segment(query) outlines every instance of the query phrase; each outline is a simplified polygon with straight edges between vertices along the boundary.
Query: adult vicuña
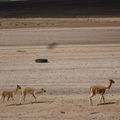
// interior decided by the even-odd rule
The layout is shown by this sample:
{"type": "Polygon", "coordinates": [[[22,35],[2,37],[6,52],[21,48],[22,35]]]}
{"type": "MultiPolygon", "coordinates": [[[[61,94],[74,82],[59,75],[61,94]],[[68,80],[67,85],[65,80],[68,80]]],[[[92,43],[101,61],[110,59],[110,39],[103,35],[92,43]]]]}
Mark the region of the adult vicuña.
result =
{"type": "Polygon", "coordinates": [[[21,89],[21,88],[18,84],[15,90],[6,90],[2,91],[1,97],[3,100],[4,103],[6,97],[7,97],[7,101],[9,101],[10,97],[13,101],[14,99],[14,95],[19,91],[17,90],[21,89]]]}
{"type": "Polygon", "coordinates": [[[105,103],[105,100],[104,95],[107,89],[110,89],[113,83],[115,83],[114,80],[110,79],[109,81],[109,85],[107,87],[99,85],[94,85],[90,87],[90,95],[91,93],[90,100],[90,104],[93,105],[92,98],[94,96],[97,94],[100,94],[101,95],[100,102],[101,103],[102,98],[104,103],[105,103]]]}
{"type": "Polygon", "coordinates": [[[39,94],[47,92],[46,91],[46,90],[42,88],[41,89],[37,89],[28,87],[24,88],[22,88],[21,91],[22,94],[20,102],[22,101],[22,98],[25,102],[26,95],[30,94],[31,95],[34,97],[35,101],[37,101],[36,98],[35,94],[39,94]]]}

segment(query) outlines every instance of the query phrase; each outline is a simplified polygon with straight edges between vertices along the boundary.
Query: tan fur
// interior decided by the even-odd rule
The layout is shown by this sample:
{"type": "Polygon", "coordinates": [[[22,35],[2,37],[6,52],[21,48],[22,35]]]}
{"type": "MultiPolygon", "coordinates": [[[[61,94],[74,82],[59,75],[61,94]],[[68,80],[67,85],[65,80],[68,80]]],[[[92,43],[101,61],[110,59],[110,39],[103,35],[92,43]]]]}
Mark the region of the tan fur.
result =
{"type": "Polygon", "coordinates": [[[21,89],[22,95],[20,102],[22,101],[22,98],[25,102],[26,95],[30,94],[31,95],[34,97],[35,101],[37,101],[36,98],[36,96],[34,95],[44,93],[47,91],[42,88],[39,90],[34,88],[26,87],[27,88],[23,88],[21,89]]]}
{"type": "Polygon", "coordinates": [[[4,103],[6,97],[7,97],[7,101],[9,101],[10,97],[13,101],[14,100],[14,96],[17,92],[20,88],[21,90],[20,86],[17,85],[16,89],[14,90],[6,90],[2,91],[2,95],[1,93],[2,96],[1,96],[3,100],[4,103]]]}
{"type": "Polygon", "coordinates": [[[90,95],[91,93],[90,100],[90,104],[93,105],[92,98],[94,96],[97,94],[100,94],[101,95],[100,104],[102,99],[105,104],[105,100],[104,95],[107,89],[110,89],[113,83],[116,83],[112,80],[109,80],[109,84],[108,87],[103,86],[99,85],[94,85],[90,87],[90,95]]]}

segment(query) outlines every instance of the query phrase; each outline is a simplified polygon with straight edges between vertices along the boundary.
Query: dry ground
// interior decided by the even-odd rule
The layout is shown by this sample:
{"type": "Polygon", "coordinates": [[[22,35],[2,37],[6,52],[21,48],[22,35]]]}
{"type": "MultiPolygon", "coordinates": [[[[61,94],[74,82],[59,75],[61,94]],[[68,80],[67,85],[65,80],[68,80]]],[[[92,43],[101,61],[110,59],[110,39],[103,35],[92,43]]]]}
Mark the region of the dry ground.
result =
{"type": "Polygon", "coordinates": [[[62,28],[41,28],[25,28],[7,29],[0,29],[0,46],[26,46],[30,45],[34,46],[38,45],[48,45],[54,43],[59,44],[57,45],[72,44],[105,44],[120,43],[120,39],[119,41],[120,35],[120,26],[115,27],[115,26],[110,27],[110,26],[108,27],[89,27],[69,28],[64,27],[62,28]]]}
{"type": "Polygon", "coordinates": [[[17,46],[11,47],[0,47],[0,86],[1,90],[8,88],[14,89],[17,83],[24,87],[31,86],[36,88],[40,88],[42,87],[46,89],[48,93],[41,95],[37,95],[37,102],[35,103],[33,98],[27,97],[26,102],[20,105],[19,100],[20,95],[19,94],[15,97],[15,101],[7,102],[3,104],[1,99],[0,104],[0,120],[19,120],[17,119],[26,120],[39,120],[37,119],[44,120],[74,120],[72,119],[81,120],[93,120],[91,119],[100,120],[120,120],[120,93],[119,95],[120,87],[119,89],[120,81],[120,44],[96,44],[94,45],[59,45],[52,49],[47,49],[47,46],[33,46],[15,47],[17,46]],[[112,87],[110,91],[107,91],[106,100],[107,104],[96,106],[99,100],[99,96],[94,97],[94,106],[89,106],[89,86],[94,83],[108,85],[108,79],[114,79],[116,83],[112,87]],[[34,63],[36,58],[48,58],[49,62],[45,64],[34,63]]]}
{"type": "Polygon", "coordinates": [[[95,18],[97,17],[90,17],[86,18],[82,17],[84,18],[20,18],[22,19],[18,18],[19,19],[15,18],[0,18],[0,28],[29,28],[33,27],[31,28],[48,27],[73,27],[77,28],[82,27],[97,27],[95,26],[99,27],[112,26],[120,26],[120,17],[109,17],[107,18],[103,17],[99,18],[101,17],[95,18]]]}

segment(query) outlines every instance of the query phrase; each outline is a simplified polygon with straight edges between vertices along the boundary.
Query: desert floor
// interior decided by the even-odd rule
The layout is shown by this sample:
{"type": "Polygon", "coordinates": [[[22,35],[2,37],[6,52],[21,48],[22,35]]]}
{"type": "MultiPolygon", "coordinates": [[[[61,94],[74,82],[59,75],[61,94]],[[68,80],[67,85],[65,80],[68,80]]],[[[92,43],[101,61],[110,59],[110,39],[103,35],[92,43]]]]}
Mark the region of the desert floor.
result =
{"type": "Polygon", "coordinates": [[[84,17],[82,18],[0,18],[0,28],[29,28],[37,28],[42,27],[40,28],[51,27],[55,27],[60,28],[65,27],[69,28],[71,27],[75,28],[84,27],[99,27],[103,26],[101,27],[110,26],[108,27],[113,26],[120,26],[120,17],[84,17]]]}
{"type": "Polygon", "coordinates": [[[85,28],[75,29],[67,28],[61,30],[50,28],[47,31],[47,28],[43,30],[44,34],[41,34],[41,29],[10,29],[1,29],[0,32],[1,37],[0,42],[0,91],[7,89],[14,89],[18,83],[23,88],[27,86],[39,89],[40,88],[44,88],[47,92],[41,95],[37,95],[37,102],[34,102],[34,99],[27,95],[26,101],[21,104],[19,100],[20,94],[15,95],[15,101],[10,101],[3,103],[0,99],[0,120],[19,120],[17,119],[26,120],[75,120],[113,120],[120,120],[120,79],[120,45],[119,41],[120,35],[120,27],[115,27],[107,28],[102,27],[100,28],[85,28]],[[112,79],[116,81],[108,92],[107,90],[105,96],[106,100],[106,104],[102,104],[98,105],[99,101],[99,95],[93,98],[94,104],[92,107],[89,103],[89,88],[93,83],[108,86],[109,82],[108,79],[112,79]],[[50,41],[47,37],[47,35],[52,37],[52,34],[56,38],[52,42],[58,43],[53,48],[49,48],[50,41]],[[48,58],[48,63],[37,63],[34,61],[38,58],[48,58]],[[80,42],[84,39],[76,39],[82,36],[86,41],[87,39],[89,44],[80,42]],[[27,46],[29,40],[25,41],[27,37],[32,41],[33,38],[33,44],[27,46]],[[15,46],[15,38],[19,40],[21,39],[21,45],[18,40],[15,46]],[[60,38],[63,41],[60,43],[58,42],[60,38]],[[101,38],[102,42],[101,44],[99,39],[97,38],[101,38]],[[34,38],[38,43],[35,44],[34,38]],[[96,37],[92,35],[97,33],[96,37]],[[95,39],[92,41],[88,41],[92,39],[91,38],[95,39]],[[24,41],[26,45],[23,46],[24,41]],[[63,33],[65,31],[67,35],[63,33]],[[40,44],[38,40],[38,39],[40,39],[40,44]],[[69,44],[69,38],[71,42],[69,44]],[[68,40],[64,43],[64,40],[68,40]],[[76,41],[74,45],[74,40],[76,41]],[[91,35],[90,37],[89,31],[91,35]],[[56,33],[55,35],[52,33],[56,33]],[[37,37],[33,36],[37,35],[37,37]]]}

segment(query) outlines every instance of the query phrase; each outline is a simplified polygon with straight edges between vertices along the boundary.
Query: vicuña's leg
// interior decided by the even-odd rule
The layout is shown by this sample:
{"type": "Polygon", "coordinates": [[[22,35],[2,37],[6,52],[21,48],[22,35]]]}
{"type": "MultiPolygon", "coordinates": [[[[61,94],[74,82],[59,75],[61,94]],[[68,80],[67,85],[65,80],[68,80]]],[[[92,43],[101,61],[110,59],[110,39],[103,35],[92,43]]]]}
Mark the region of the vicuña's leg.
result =
{"type": "Polygon", "coordinates": [[[94,95],[95,94],[91,94],[90,99],[90,104],[93,105],[93,103],[92,99],[94,95]]]}
{"type": "Polygon", "coordinates": [[[12,95],[11,99],[12,97],[12,101],[14,101],[14,97],[12,95]]]}
{"type": "Polygon", "coordinates": [[[32,95],[34,98],[36,103],[37,99],[36,101],[36,97],[33,93],[32,95]]]}
{"type": "Polygon", "coordinates": [[[103,98],[101,95],[100,98],[99,104],[101,104],[101,102],[103,98]]]}
{"type": "Polygon", "coordinates": [[[23,96],[23,100],[25,103],[26,94],[24,94],[23,96]]]}
{"type": "Polygon", "coordinates": [[[5,101],[5,96],[3,96],[3,104],[5,101]]]}
{"type": "Polygon", "coordinates": [[[9,95],[7,101],[9,101],[10,97],[9,95]]]}
{"type": "Polygon", "coordinates": [[[104,104],[105,103],[105,99],[103,95],[102,94],[100,100],[99,105],[103,99],[104,104]]]}
{"type": "Polygon", "coordinates": [[[20,97],[20,104],[21,104],[23,100],[25,103],[25,98],[26,96],[23,92],[22,95],[20,97]]]}
{"type": "Polygon", "coordinates": [[[105,99],[103,95],[102,96],[104,104],[105,103],[105,99]]]}

